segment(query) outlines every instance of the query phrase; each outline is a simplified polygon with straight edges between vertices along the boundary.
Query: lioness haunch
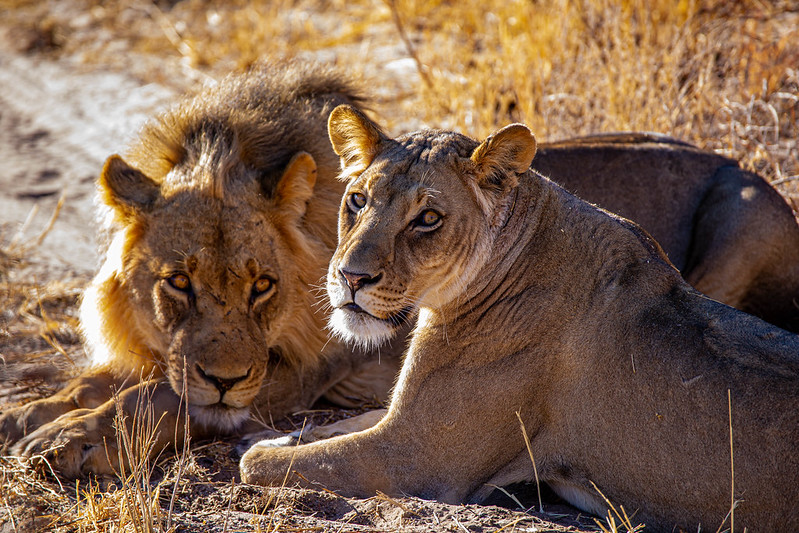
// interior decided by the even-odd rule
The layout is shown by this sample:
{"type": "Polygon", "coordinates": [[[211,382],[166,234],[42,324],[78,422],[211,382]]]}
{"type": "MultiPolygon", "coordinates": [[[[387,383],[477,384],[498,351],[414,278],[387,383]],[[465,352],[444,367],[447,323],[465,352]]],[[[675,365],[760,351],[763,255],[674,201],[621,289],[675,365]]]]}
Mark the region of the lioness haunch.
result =
{"type": "Polygon", "coordinates": [[[594,487],[654,531],[717,529],[731,509],[730,422],[733,428],[735,525],[750,531],[799,531],[799,337],[703,296],[684,281],[653,240],[634,223],[599,210],[528,169],[537,146],[525,125],[509,125],[481,143],[455,133],[426,131],[391,139],[353,107],[338,107],[330,117],[329,132],[348,184],[340,212],[339,243],[328,272],[328,292],[333,306],[332,325],[343,336],[371,344],[390,338],[409,313],[418,308],[419,319],[386,416],[371,429],[303,446],[278,448],[256,445],[241,458],[242,479],[249,483],[280,484],[289,470],[297,483],[315,482],[346,495],[407,494],[453,502],[482,500],[494,486],[533,479],[534,473],[516,412],[527,430],[539,478],[576,507],[604,515],[605,504],[594,487]]]}

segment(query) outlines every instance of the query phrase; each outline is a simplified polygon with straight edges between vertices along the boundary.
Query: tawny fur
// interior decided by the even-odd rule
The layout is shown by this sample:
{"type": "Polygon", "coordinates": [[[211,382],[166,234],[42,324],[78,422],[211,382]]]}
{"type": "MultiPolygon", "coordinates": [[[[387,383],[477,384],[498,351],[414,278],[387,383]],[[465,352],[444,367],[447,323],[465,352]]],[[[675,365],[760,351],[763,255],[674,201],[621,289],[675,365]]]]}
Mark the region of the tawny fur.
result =
{"type": "Polygon", "coordinates": [[[794,332],[799,332],[799,226],[789,205],[763,178],[741,168],[736,161],[660,135],[628,133],[600,135],[542,144],[532,163],[533,168],[583,199],[638,223],[658,241],[687,281],[706,295],[794,332]]]}

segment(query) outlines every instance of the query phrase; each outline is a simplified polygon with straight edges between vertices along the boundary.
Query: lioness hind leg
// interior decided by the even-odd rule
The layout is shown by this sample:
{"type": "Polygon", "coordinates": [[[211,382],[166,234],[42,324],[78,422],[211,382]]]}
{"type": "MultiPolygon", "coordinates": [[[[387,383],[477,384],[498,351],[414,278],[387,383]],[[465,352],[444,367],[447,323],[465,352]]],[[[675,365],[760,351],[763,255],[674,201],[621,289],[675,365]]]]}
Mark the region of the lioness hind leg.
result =
{"type": "Polygon", "coordinates": [[[70,381],[65,388],[50,397],[32,401],[24,405],[5,411],[0,418],[0,442],[12,444],[38,428],[75,409],[93,409],[106,402],[112,395],[113,386],[121,386],[121,381],[108,368],[98,367],[70,381]]]}
{"type": "Polygon", "coordinates": [[[757,316],[788,330],[799,332],[799,229],[791,209],[774,189],[759,177],[734,166],[720,168],[714,178],[716,183],[706,196],[697,212],[690,255],[683,274],[688,282],[706,295],[757,316]]]}

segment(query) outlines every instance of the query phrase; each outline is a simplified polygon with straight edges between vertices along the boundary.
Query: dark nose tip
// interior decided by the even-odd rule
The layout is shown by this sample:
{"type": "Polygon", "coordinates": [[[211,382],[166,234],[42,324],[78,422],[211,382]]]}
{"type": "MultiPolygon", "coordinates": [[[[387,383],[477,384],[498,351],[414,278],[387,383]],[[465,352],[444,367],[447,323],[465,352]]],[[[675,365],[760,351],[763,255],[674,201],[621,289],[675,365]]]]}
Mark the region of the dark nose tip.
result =
{"type": "Polygon", "coordinates": [[[351,272],[341,269],[343,270],[339,270],[340,275],[344,278],[353,295],[357,290],[366,285],[375,283],[383,276],[379,273],[376,277],[369,274],[351,272]]]}
{"type": "Polygon", "coordinates": [[[196,367],[199,374],[203,379],[212,384],[219,390],[220,396],[224,396],[225,393],[233,388],[238,383],[248,378],[250,375],[252,368],[248,369],[245,375],[229,378],[223,378],[207,373],[198,363],[196,367]]]}

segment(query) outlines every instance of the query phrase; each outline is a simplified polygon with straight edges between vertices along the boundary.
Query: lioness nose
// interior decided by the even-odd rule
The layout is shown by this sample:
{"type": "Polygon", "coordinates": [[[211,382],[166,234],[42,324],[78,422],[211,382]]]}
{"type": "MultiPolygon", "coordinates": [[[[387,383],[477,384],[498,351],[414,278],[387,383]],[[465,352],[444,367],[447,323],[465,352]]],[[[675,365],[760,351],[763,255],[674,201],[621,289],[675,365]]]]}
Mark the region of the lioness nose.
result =
{"type": "Polygon", "coordinates": [[[222,378],[208,373],[198,364],[196,367],[199,374],[202,378],[215,386],[220,391],[220,396],[224,396],[225,393],[233,388],[238,383],[248,378],[251,372],[252,368],[248,369],[245,375],[229,378],[222,378]]]}
{"type": "Polygon", "coordinates": [[[356,291],[362,287],[369,284],[375,283],[382,277],[382,273],[376,276],[372,276],[368,274],[350,272],[346,270],[340,269],[339,272],[346,281],[347,285],[352,293],[353,297],[356,291]]]}

